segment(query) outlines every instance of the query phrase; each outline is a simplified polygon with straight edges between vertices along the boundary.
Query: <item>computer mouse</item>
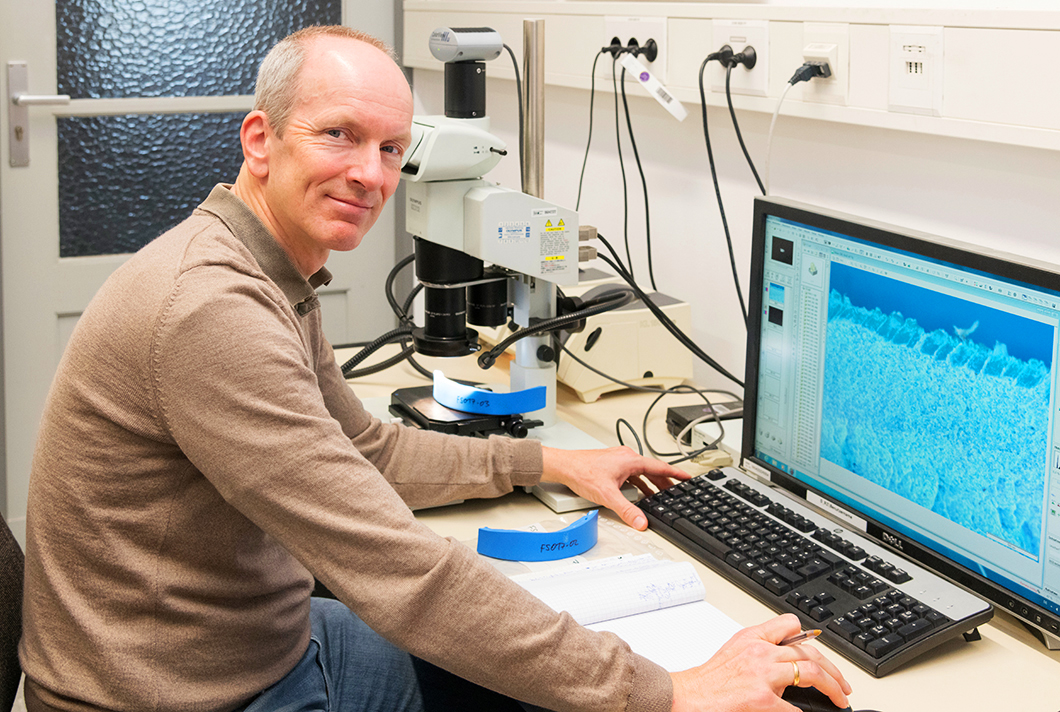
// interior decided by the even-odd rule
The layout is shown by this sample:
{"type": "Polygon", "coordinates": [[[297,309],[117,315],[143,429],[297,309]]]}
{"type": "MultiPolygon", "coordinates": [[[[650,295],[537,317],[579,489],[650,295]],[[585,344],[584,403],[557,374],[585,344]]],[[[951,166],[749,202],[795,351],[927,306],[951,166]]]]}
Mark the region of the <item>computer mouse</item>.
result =
{"type": "Polygon", "coordinates": [[[803,712],[851,712],[851,707],[841,708],[837,706],[823,693],[812,687],[800,687],[788,686],[784,692],[782,698],[803,712]]]}

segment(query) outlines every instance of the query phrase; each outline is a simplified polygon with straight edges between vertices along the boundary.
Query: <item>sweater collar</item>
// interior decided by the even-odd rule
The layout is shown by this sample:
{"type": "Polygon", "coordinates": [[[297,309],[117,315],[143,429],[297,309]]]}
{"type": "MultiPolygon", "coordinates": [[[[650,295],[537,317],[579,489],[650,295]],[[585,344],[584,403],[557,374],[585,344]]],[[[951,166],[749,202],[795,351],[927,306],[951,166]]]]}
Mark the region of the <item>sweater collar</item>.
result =
{"type": "Polygon", "coordinates": [[[219,218],[249,250],[265,274],[276,283],[292,306],[301,314],[306,313],[319,305],[315,289],[330,282],[333,276],[324,266],[307,279],[302,276],[266,226],[245,203],[232,193],[230,184],[217,184],[199,207],[219,218]]]}

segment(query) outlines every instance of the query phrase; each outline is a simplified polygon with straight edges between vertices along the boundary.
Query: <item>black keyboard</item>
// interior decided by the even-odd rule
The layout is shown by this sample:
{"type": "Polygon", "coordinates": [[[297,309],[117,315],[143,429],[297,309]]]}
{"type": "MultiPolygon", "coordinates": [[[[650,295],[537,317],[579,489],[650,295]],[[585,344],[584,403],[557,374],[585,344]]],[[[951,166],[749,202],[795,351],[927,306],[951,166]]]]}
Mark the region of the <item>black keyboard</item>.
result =
{"type": "Polygon", "coordinates": [[[889,673],[942,642],[959,638],[993,616],[990,604],[913,563],[900,560],[874,542],[841,527],[799,503],[729,467],[686,481],[640,501],[652,529],[777,611],[797,614],[806,628],[822,628],[821,641],[878,678],[889,673]]]}

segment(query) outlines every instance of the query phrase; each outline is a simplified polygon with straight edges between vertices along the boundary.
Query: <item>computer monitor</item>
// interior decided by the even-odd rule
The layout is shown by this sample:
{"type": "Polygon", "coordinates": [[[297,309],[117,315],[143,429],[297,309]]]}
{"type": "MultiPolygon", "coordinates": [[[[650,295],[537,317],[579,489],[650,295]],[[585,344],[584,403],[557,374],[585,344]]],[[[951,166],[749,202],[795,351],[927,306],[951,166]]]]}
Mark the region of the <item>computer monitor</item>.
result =
{"type": "Polygon", "coordinates": [[[1057,398],[1060,321],[1060,268],[1050,265],[785,200],[765,198],[755,200],[745,401],[744,464],[903,554],[973,590],[1028,623],[1053,647],[1060,632],[1060,423],[1057,398]]]}

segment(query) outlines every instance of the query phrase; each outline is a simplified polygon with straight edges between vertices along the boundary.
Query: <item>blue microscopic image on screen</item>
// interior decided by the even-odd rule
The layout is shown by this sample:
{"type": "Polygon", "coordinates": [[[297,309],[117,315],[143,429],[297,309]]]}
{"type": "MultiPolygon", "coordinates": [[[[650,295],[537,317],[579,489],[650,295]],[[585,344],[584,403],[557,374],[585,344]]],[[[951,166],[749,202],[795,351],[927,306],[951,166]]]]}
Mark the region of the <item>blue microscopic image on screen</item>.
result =
{"type": "Polygon", "coordinates": [[[776,283],[770,283],[769,288],[769,297],[771,301],[781,304],[784,303],[785,290],[784,286],[776,283]]]}
{"type": "Polygon", "coordinates": [[[831,267],[821,437],[821,457],[980,535],[991,537],[1038,558],[1040,552],[1044,481],[1040,475],[1046,458],[1054,327],[1041,322],[834,262],[831,267]]]}

